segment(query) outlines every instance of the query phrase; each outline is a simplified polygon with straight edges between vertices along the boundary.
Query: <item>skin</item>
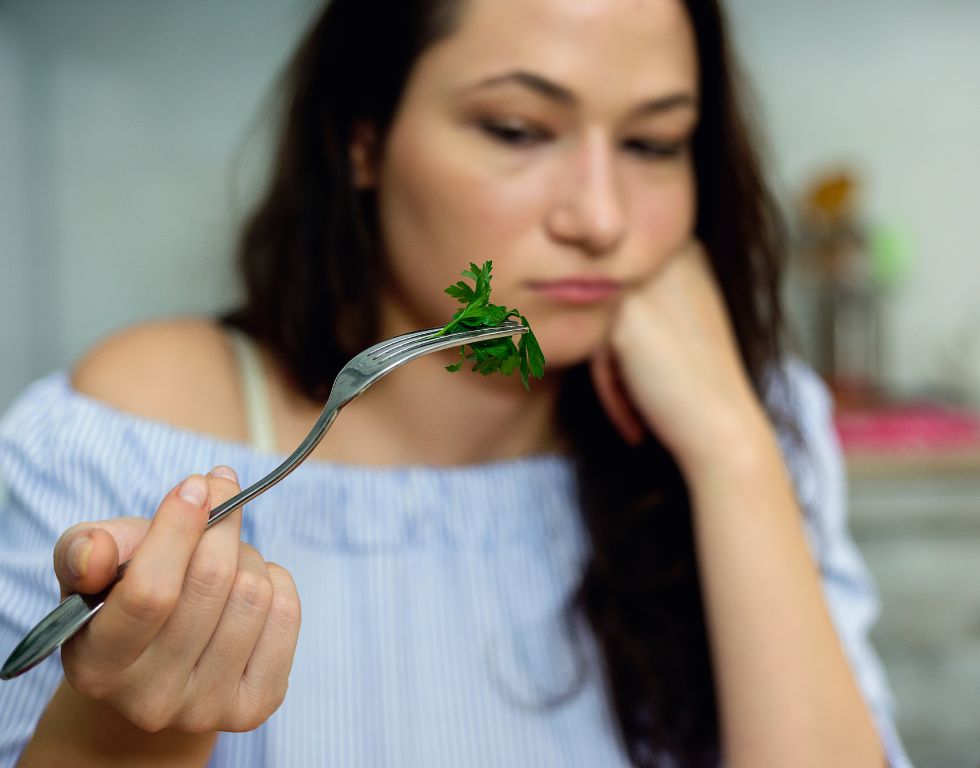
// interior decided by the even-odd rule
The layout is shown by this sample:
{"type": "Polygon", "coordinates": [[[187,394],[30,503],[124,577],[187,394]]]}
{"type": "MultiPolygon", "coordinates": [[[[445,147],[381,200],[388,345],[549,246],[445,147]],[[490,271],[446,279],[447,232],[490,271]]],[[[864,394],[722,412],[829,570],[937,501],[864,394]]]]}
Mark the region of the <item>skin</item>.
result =
{"type": "MultiPolygon", "coordinates": [[[[315,458],[372,465],[479,463],[565,450],[554,408],[563,369],[588,359],[604,406],[626,440],[636,440],[641,424],[654,432],[675,455],[691,490],[696,540],[717,673],[724,752],[729,766],[865,766],[882,764],[874,729],[832,627],[775,438],[739,359],[727,316],[701,247],[692,238],[696,193],[688,141],[698,118],[698,73],[692,29],[676,0],[470,0],[458,31],[425,52],[415,64],[390,134],[382,141],[364,124],[351,147],[356,185],[376,189],[392,279],[384,288],[383,336],[444,323],[454,304],[441,293],[467,261],[494,260],[494,301],[518,307],[530,318],[549,363],[545,378],[527,394],[515,379],[444,373],[445,358],[425,357],[376,385],[339,419],[315,458]],[[573,306],[542,296],[534,283],[587,273],[622,281],[620,294],[590,306],[573,306]]],[[[67,684],[56,694],[23,761],[38,765],[69,743],[93,765],[112,760],[88,724],[110,725],[134,763],[154,764],[161,754],[185,754],[187,765],[206,761],[216,731],[256,727],[274,710],[284,693],[299,625],[299,601],[288,575],[239,542],[234,518],[202,535],[205,503],[194,508],[170,493],[149,528],[137,520],[84,525],[65,532],[55,550],[55,567],[64,590],[97,590],[120,560],[135,552],[136,564],[89,627],[64,649],[67,684]],[[92,536],[82,577],[71,575],[71,545],[85,532],[92,536]],[[151,586],[166,575],[167,599],[144,604],[151,586]],[[253,674],[276,694],[256,701],[253,674]],[[218,637],[230,638],[223,654],[207,653],[218,637]],[[179,554],[161,561],[160,542],[179,554]]],[[[206,323],[185,322],[127,332],[94,350],[75,370],[77,390],[139,414],[236,440],[245,438],[233,361],[223,336],[206,323]]],[[[266,358],[282,450],[296,446],[320,410],[290,388],[287,376],[266,358]]],[[[211,500],[233,491],[232,481],[209,477],[211,500]]]]}
{"type": "Polygon", "coordinates": [[[398,248],[390,261],[395,275],[384,302],[383,333],[444,323],[447,302],[437,299],[467,261],[494,260],[494,298],[528,314],[553,368],[579,362],[593,352],[608,330],[612,300],[572,310],[542,297],[529,286],[534,282],[584,274],[611,277],[635,287],[648,279],[668,255],[690,238],[694,213],[694,179],[687,144],[696,122],[697,70],[692,32],[679,4],[584,3],[570,11],[566,2],[478,3],[473,4],[459,34],[431,48],[415,66],[376,175],[384,241],[398,248]],[[643,102],[683,95],[686,101],[652,114],[634,114],[643,102]],[[542,85],[508,76],[515,72],[532,73],[542,85]],[[564,89],[565,95],[543,93],[544,83],[564,89]],[[674,155],[651,149],[663,145],[674,155]]]}

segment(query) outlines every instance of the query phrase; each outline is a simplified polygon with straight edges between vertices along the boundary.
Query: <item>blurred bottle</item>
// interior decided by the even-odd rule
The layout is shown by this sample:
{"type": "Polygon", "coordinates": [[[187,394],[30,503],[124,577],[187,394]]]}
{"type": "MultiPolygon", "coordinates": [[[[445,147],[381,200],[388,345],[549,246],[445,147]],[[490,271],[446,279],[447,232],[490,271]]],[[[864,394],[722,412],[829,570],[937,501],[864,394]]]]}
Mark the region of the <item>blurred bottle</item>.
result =
{"type": "Polygon", "coordinates": [[[870,247],[871,235],[858,210],[858,182],[852,173],[845,171],[819,177],[806,192],[800,208],[800,251],[808,270],[815,274],[816,304],[816,359],[812,362],[827,382],[840,406],[852,407],[872,404],[880,398],[882,337],[881,298],[870,247]]]}
{"type": "Polygon", "coordinates": [[[948,340],[942,352],[942,366],[944,370],[947,385],[955,401],[959,404],[969,406],[976,410],[980,410],[980,314],[968,324],[964,326],[948,340]]]}

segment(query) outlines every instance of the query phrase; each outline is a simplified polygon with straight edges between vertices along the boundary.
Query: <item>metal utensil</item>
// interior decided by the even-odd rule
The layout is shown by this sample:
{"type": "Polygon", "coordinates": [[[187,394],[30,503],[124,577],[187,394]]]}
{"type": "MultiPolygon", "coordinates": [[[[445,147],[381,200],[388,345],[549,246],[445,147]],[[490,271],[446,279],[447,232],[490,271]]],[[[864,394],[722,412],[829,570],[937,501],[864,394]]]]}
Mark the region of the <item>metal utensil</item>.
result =
{"type": "MultiPolygon", "coordinates": [[[[341,409],[358,397],[369,387],[396,368],[423,355],[473,342],[490,340],[525,333],[528,329],[519,323],[508,321],[497,326],[449,333],[439,336],[440,327],[401,335],[379,343],[361,352],[349,361],[336,376],[325,406],[309,434],[288,458],[272,472],[211,511],[207,524],[207,528],[280,482],[303,462],[320,442],[341,409]]],[[[73,594],[66,598],[31,630],[11,653],[0,672],[0,679],[6,680],[20,675],[37,665],[80,630],[103,605],[114,584],[122,578],[131,560],[120,565],[113,581],[106,589],[95,595],[73,594]]]]}

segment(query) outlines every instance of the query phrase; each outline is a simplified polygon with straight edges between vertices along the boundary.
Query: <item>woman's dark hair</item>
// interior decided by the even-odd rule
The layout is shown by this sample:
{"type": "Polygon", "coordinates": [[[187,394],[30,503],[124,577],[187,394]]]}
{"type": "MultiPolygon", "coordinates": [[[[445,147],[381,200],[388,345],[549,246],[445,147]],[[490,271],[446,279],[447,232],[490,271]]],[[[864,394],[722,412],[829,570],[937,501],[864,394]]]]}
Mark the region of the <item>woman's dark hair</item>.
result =
{"type": "MultiPolygon", "coordinates": [[[[369,121],[383,140],[398,108],[400,96],[415,59],[426,48],[452,32],[464,0],[333,0],[302,43],[288,73],[288,106],[269,188],[243,231],[239,261],[247,294],[242,306],[222,319],[252,335],[277,355],[299,389],[312,399],[324,400],[334,376],[352,353],[376,340],[375,285],[385,278],[377,244],[373,195],[353,188],[348,146],[359,122],[369,121]]],[[[693,538],[688,492],[675,461],[652,434],[639,448],[628,448],[605,418],[584,365],[567,371],[561,394],[561,411],[574,446],[583,518],[592,548],[571,610],[585,616],[602,651],[607,687],[625,748],[635,765],[655,765],[657,753],[668,752],[690,766],[714,761],[719,741],[714,683],[693,538]]],[[[701,119],[692,144],[699,196],[696,233],[706,249],[729,311],[743,361],[761,398],[769,365],[780,358],[782,320],[778,296],[781,238],[776,210],[764,186],[750,132],[739,106],[735,69],[718,0],[684,0],[697,40],[700,71],[701,119]]]]}

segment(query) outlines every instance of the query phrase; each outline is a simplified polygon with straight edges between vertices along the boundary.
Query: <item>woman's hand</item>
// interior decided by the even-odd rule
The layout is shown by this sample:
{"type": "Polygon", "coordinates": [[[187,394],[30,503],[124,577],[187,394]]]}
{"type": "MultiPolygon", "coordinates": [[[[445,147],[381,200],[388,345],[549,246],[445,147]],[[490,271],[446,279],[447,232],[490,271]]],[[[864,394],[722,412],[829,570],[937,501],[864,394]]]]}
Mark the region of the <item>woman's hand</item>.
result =
{"type": "Polygon", "coordinates": [[[647,282],[622,298],[607,344],[592,360],[592,373],[597,393],[609,416],[626,440],[635,445],[642,439],[644,423],[661,440],[683,468],[703,460],[747,425],[757,426],[764,416],[741,360],[727,311],[701,244],[692,241],[670,256],[647,282]]]}
{"type": "Polygon", "coordinates": [[[726,763],[733,766],[786,765],[881,765],[880,750],[872,719],[844,654],[825,601],[818,572],[807,545],[793,488],[775,437],[742,363],[725,306],[702,249],[694,243],[673,255],[647,283],[623,299],[606,347],[592,362],[597,392],[610,416],[630,443],[639,441],[645,423],[671,451],[688,483],[699,580],[711,646],[726,763]]]}
{"type": "Polygon", "coordinates": [[[131,723],[147,733],[170,729],[192,733],[253,730],[265,721],[283,702],[300,624],[300,604],[294,583],[285,569],[265,561],[255,549],[240,540],[241,510],[204,533],[209,510],[240,491],[234,471],[219,466],[206,476],[194,475],[167,494],[151,522],[141,519],[121,519],[77,525],[62,534],[54,551],[55,568],[63,592],[95,593],[109,583],[120,561],[134,560],[91,623],[61,649],[65,675],[71,686],[86,697],[107,702],[131,723]]]}

